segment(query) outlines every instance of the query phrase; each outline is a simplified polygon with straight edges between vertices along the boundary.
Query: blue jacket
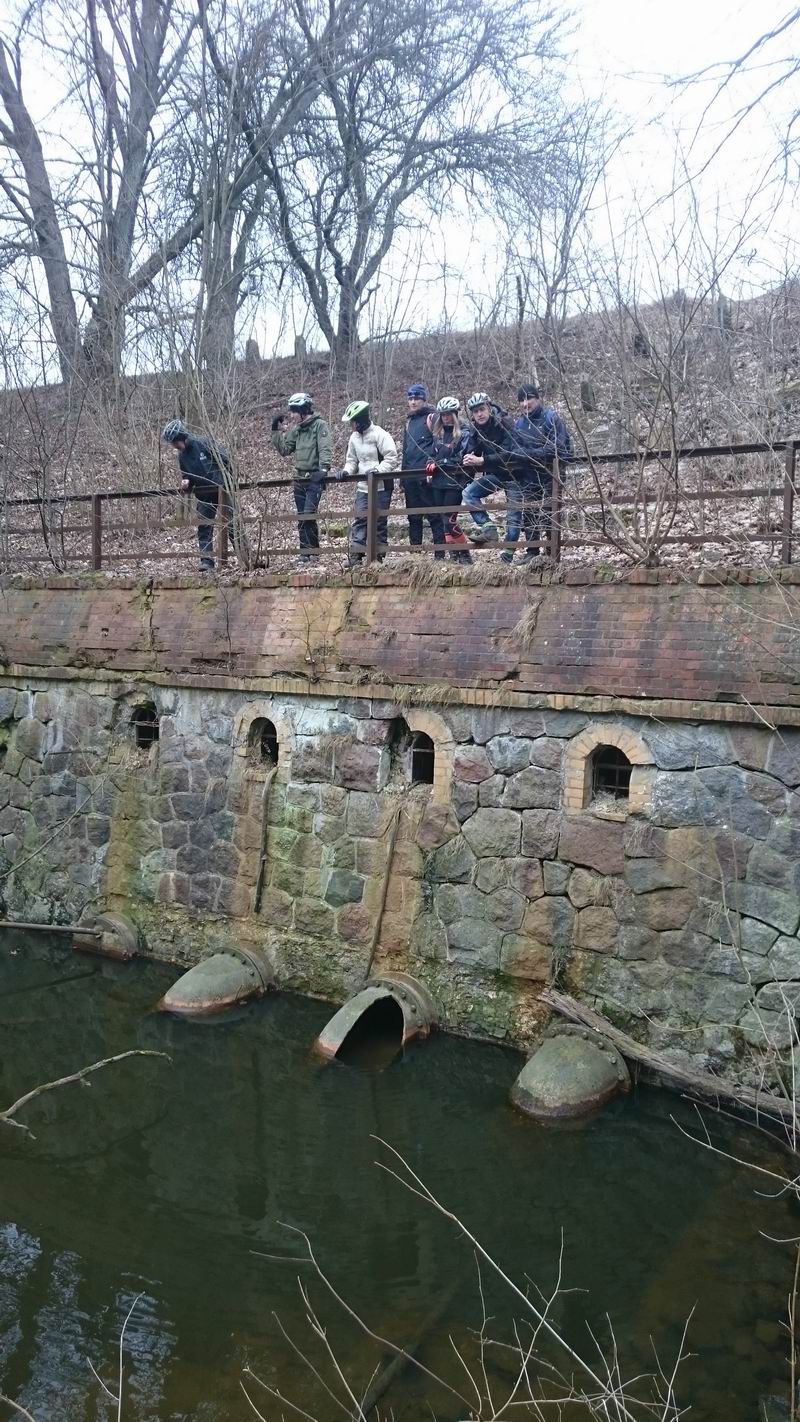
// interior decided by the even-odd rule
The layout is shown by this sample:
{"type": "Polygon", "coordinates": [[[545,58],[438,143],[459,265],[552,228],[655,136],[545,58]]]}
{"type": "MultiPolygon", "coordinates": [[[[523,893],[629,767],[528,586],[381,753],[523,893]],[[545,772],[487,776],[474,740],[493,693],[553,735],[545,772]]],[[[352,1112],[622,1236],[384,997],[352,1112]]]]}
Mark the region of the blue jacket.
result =
{"type": "Polygon", "coordinates": [[[179,452],[178,465],[183,476],[189,480],[191,492],[201,499],[217,498],[219,487],[224,483],[222,468],[217,456],[226,468],[230,468],[230,457],[225,447],[217,444],[212,447],[212,443],[203,437],[189,436],[186,440],[186,448],[179,452]]]}
{"type": "Polygon", "coordinates": [[[563,421],[555,411],[542,407],[531,416],[524,415],[517,419],[514,426],[518,448],[526,463],[541,467],[550,468],[556,453],[561,464],[567,462],[572,457],[572,442],[568,431],[563,421]]]}
{"type": "Polygon", "coordinates": [[[408,416],[403,443],[401,468],[405,470],[424,470],[431,457],[432,437],[427,423],[428,417],[432,413],[432,407],[426,404],[419,410],[408,416]]]}
{"type": "Polygon", "coordinates": [[[501,415],[493,405],[491,419],[483,425],[474,424],[471,428],[471,451],[484,459],[484,469],[475,471],[473,477],[479,479],[485,475],[492,476],[502,483],[517,479],[525,459],[521,454],[518,440],[510,418],[501,415]]]}

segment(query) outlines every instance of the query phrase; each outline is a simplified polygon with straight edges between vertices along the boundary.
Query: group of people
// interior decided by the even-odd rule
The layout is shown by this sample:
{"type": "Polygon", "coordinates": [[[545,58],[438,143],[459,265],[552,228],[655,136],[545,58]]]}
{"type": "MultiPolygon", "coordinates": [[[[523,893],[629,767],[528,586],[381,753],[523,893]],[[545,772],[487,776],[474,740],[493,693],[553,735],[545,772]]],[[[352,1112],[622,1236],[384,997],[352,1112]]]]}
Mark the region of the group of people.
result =
{"type": "MultiPolygon", "coordinates": [[[[547,523],[544,501],[551,496],[554,463],[565,464],[573,454],[570,436],[560,415],[543,404],[537,384],[523,384],[518,391],[519,415],[513,419],[482,390],[468,398],[465,417],[458,399],[447,395],[432,406],[424,384],[414,383],[407,391],[408,412],[401,451],[390,434],[373,422],[367,401],[352,401],[341,418],[351,428],[344,465],[334,471],[332,432],[305,391],[291,395],[286,405],[291,428],[284,430],[288,415],[279,412],[272,420],[272,443],[280,455],[294,462],[293,486],[301,559],[312,560],[320,546],[318,524],[315,518],[327,480],[357,479],[349,558],[354,565],[366,557],[368,484],[373,475],[380,510],[377,530],[379,557],[385,556],[388,543],[388,511],[398,471],[410,476],[401,480],[408,517],[409,545],[420,548],[427,520],[436,559],[471,562],[470,545],[499,545],[501,560],[511,564],[521,539],[523,564],[537,558],[544,549],[547,523]],[[485,498],[500,491],[508,504],[503,534],[482,504],[485,498]],[[461,509],[472,519],[466,533],[458,521],[461,509]]],[[[161,437],[177,450],[183,490],[196,493],[199,517],[198,536],[202,568],[213,569],[213,522],[228,460],[227,451],[202,437],[192,436],[179,420],[167,423],[161,437]]]]}

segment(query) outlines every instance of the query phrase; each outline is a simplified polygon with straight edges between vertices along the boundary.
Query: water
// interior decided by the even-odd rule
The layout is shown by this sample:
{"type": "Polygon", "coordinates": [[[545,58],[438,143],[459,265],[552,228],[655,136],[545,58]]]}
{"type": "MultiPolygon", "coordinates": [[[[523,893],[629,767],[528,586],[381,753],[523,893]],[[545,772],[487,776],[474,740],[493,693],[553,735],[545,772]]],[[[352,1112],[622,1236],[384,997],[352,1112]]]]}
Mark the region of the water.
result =
{"type": "MultiPolygon", "coordinates": [[[[758,1180],[685,1139],[669,1117],[693,1125],[693,1111],[673,1096],[643,1089],[579,1128],[542,1127],[513,1112],[506,1099],[521,1059],[500,1049],[437,1036],[381,1071],[317,1063],[308,1048],[331,1012],[325,1005],[279,994],[218,1023],[194,1024],[149,1012],[175,974],[154,964],[118,965],[70,955],[65,946],[0,939],[0,1103],[7,1105],[33,1085],[132,1046],[168,1051],[173,1063],[136,1057],[37,1100],[21,1116],[37,1138],[0,1126],[0,1391],[23,1401],[39,1422],[103,1422],[117,1415],[87,1365],[114,1386],[120,1328],[133,1299],[142,1293],[126,1333],[125,1422],[232,1422],[252,1416],[239,1386],[245,1365],[322,1422],[344,1415],[301,1363],[278,1324],[322,1368],[324,1349],[310,1334],[297,1276],[306,1283],[344,1372],[361,1393],[384,1354],[345,1317],[307,1266],[259,1256],[302,1254],[302,1240],[283,1226],[305,1230],[334,1285],[375,1331],[407,1345],[419,1341],[419,1360],[469,1392],[447,1334],[474,1356],[481,1305],[472,1251],[449,1224],[374,1163],[389,1158],[372,1137],[390,1142],[517,1280],[552,1289],[562,1244],[564,1293],[554,1307],[554,1320],[588,1356],[587,1319],[600,1337],[610,1313],[627,1372],[652,1367],[651,1337],[666,1362],[674,1351],[684,1319],[694,1309],[679,1395],[697,1421],[755,1422],[761,1395],[788,1390],[782,1331],[790,1279],[791,1251],[762,1237],[799,1234],[795,1206],[756,1195],[758,1180]]],[[[396,1375],[380,1406],[400,1418],[470,1416],[466,1405],[407,1370],[396,1375]]],[[[714,1136],[725,1148],[780,1167],[783,1158],[766,1142],[731,1123],[714,1120],[714,1136]]],[[[511,1319],[524,1313],[494,1281],[484,1277],[491,1337],[509,1339],[511,1319]]],[[[508,1353],[490,1356],[491,1382],[501,1389],[511,1367],[508,1353]]],[[[253,1388],[265,1416],[296,1415],[253,1388]]]]}

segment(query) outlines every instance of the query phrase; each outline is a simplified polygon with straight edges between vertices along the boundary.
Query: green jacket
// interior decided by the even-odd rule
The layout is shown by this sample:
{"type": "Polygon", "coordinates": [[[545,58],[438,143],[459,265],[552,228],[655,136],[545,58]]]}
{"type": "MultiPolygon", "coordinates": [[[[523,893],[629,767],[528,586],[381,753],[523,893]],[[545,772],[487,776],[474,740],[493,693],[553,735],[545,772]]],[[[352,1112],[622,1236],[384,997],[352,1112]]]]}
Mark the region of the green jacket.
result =
{"type": "Polygon", "coordinates": [[[299,477],[305,477],[313,471],[330,469],[333,458],[333,446],[331,432],[327,424],[318,413],[314,413],[309,419],[289,430],[286,434],[276,431],[272,433],[272,444],[282,456],[293,456],[295,469],[299,477]]]}

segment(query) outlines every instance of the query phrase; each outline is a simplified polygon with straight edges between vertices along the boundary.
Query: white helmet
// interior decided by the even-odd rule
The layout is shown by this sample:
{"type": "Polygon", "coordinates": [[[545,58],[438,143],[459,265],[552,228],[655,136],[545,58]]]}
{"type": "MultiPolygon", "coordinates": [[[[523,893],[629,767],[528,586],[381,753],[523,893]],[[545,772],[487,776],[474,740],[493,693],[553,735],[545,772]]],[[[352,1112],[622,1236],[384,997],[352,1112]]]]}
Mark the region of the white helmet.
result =
{"type": "Polygon", "coordinates": [[[438,401],[436,408],[438,414],[451,413],[455,414],[459,412],[460,408],[460,401],[454,397],[444,397],[438,401]]]}
{"type": "Polygon", "coordinates": [[[485,391],[477,392],[470,396],[467,402],[467,408],[472,410],[484,404],[491,407],[491,402],[490,397],[485,391]]]}
{"type": "Polygon", "coordinates": [[[300,411],[308,407],[312,407],[313,403],[311,395],[304,392],[298,392],[291,395],[287,401],[287,405],[290,410],[300,411]]]}

